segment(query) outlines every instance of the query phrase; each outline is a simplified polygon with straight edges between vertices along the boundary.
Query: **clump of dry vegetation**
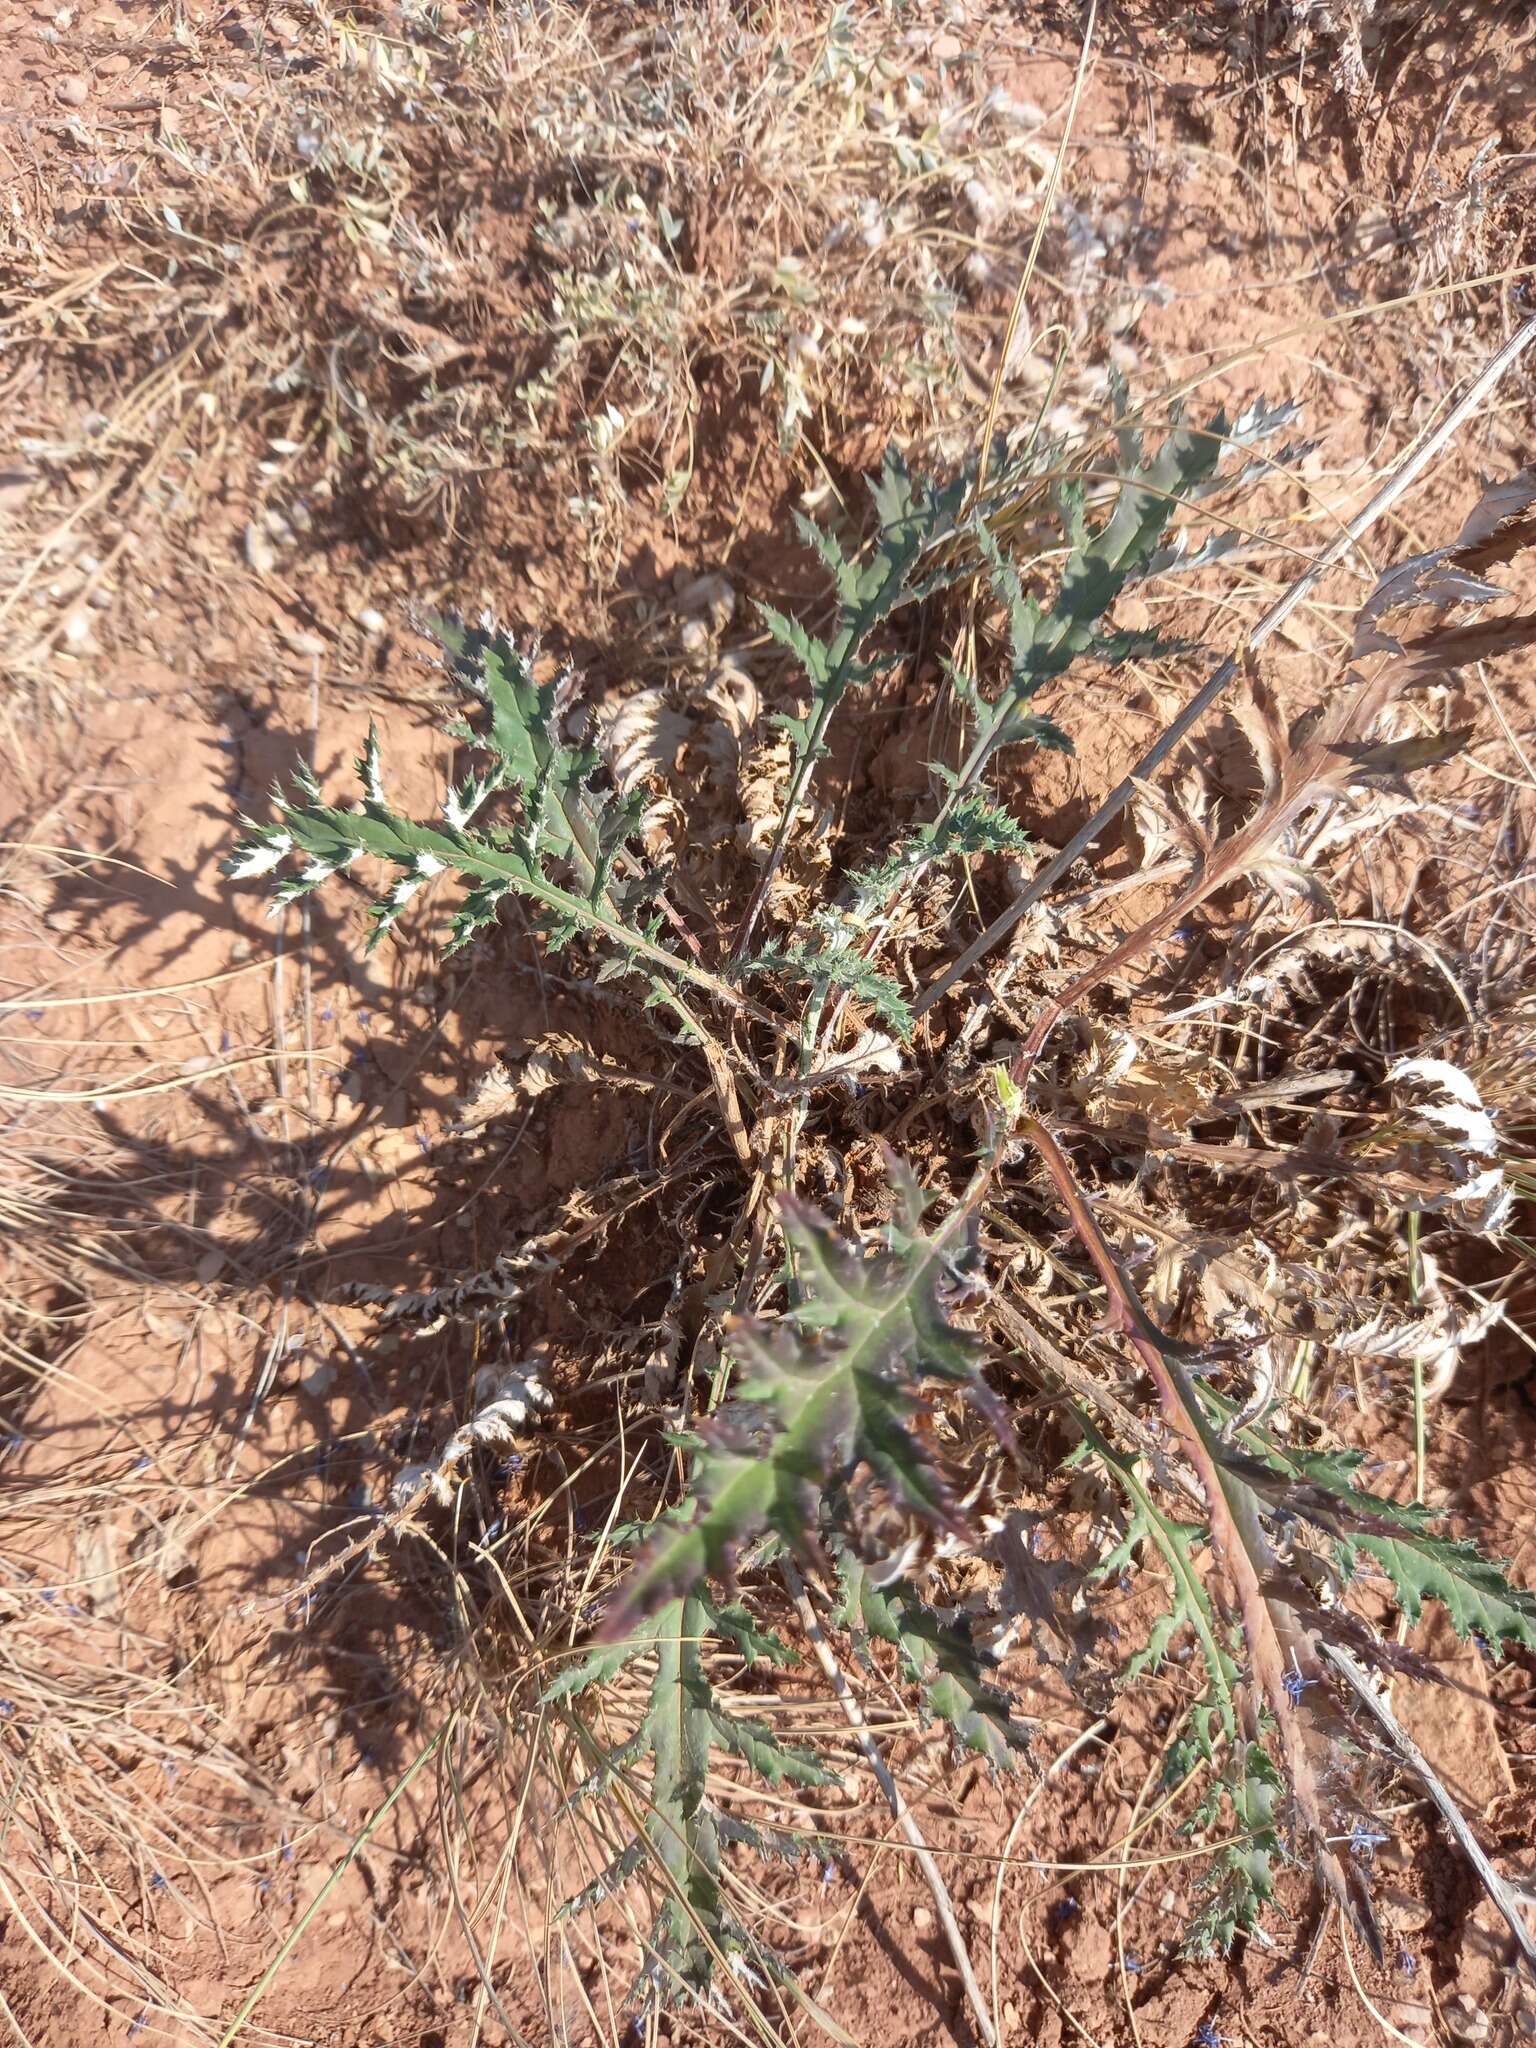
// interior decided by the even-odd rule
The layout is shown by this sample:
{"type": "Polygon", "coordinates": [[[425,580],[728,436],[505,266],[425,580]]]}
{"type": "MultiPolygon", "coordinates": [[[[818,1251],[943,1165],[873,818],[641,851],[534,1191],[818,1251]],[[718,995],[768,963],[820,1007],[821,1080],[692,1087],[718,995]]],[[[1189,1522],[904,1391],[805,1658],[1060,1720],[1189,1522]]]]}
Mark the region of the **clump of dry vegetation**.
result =
{"type": "MultiPolygon", "coordinates": [[[[276,17],[247,49],[185,23],[164,57],[184,95],[149,149],[102,161],[60,229],[10,222],[4,270],[11,347],[34,343],[49,380],[78,399],[76,439],[29,437],[18,450],[46,490],[34,495],[35,551],[21,560],[5,609],[36,682],[103,636],[131,536],[151,525],[194,537],[209,499],[242,504],[245,566],[304,592],[307,561],[340,540],[398,556],[445,532],[449,587],[525,536],[525,511],[554,502],[584,548],[589,595],[610,592],[636,518],[674,523],[727,414],[734,434],[762,427],[761,464],[804,443],[824,467],[848,419],[875,433],[898,416],[915,457],[937,448],[958,459],[1031,214],[1054,157],[1041,108],[974,85],[975,51],[916,23],[909,30],[838,6],[812,28],[716,4],[644,21],[623,7],[276,17]]],[[[1049,236],[1053,336],[1036,352],[1026,323],[1006,371],[1014,399],[1031,408],[1102,398],[1118,341],[1063,356],[1067,335],[1089,339],[1107,244],[1092,220],[1068,208],[1049,236]]]]}
{"type": "Polygon", "coordinates": [[[490,1521],[489,1556],[515,1556],[516,1605],[485,1580],[479,1627],[522,1630],[526,1704],[557,1712],[585,1767],[561,1814],[609,1807],[620,1846],[561,1912],[598,1910],[635,1879],[657,1896],[641,1980],[656,1996],[718,1998],[792,1980],[753,1920],[728,1849],[796,1857],[816,1843],[787,1813],[768,1830],[711,1778],[715,1756],[807,1801],[836,1779],[835,1756],[734,1711],[710,1681],[716,1659],[786,1669],[795,1625],[886,1646],[955,1742],[1007,1770],[1029,1742],[990,1653],[992,1642],[1069,1605],[1080,1616],[1062,1676],[1083,1695],[1158,1668],[1188,1630],[1199,1648],[1177,1774],[1209,1773],[1198,1820],[1223,1838],[1190,1939],[1198,1951],[1257,1928],[1279,1858],[1309,1861],[1379,1954],[1368,1876],[1374,1776],[1337,1746],[1350,1698],[1333,1668],[1427,1671],[1382,1624],[1433,1599],[1491,1654],[1536,1643],[1536,1601],[1423,1507],[1379,1494],[1318,1396],[1344,1361],[1365,1374],[1411,1358],[1420,1412],[1498,1313],[1453,1280],[1457,1237],[1499,1235],[1514,1202],[1503,1138],[1473,1076],[1418,1028],[1357,1037],[1343,1068],[1322,1014],[1301,1029],[1294,994],[1359,952],[1319,908],[1326,853],[1402,823],[1409,774],[1457,751],[1462,738],[1407,723],[1468,664],[1526,644],[1530,620],[1484,612],[1502,593],[1483,573],[1530,546],[1536,479],[1493,487],[1454,544],[1388,569],[1357,613],[1349,665],[1306,729],[1287,732],[1255,670],[1236,711],[1259,782],[1246,804],[1224,802],[1192,752],[1170,786],[1141,782],[1143,864],[1171,886],[1155,912],[1096,958],[1036,920],[967,980],[939,971],[959,906],[1029,839],[990,791],[1004,750],[1071,742],[1032,702],[1048,682],[1069,719],[1073,666],[1157,648],[1112,624],[1121,591],[1159,569],[1172,516],[1207,493],[1223,452],[1273,422],[1216,420],[1148,447],[1129,420],[1118,437],[1118,483],[1096,515],[1062,447],[1036,441],[984,491],[975,472],[929,488],[888,460],[864,537],[801,524],[835,589],[826,622],[764,614],[803,672],[801,709],[776,719],[789,744],[777,825],[765,847],[700,829],[693,776],[585,741],[571,674],[540,681],[528,655],[490,628],[444,628],[457,677],[480,714],[452,728],[469,761],[431,821],[400,814],[371,734],[356,808],[338,807],[306,772],[227,864],[237,880],[281,871],[279,905],[381,860],[396,878],[371,907],[375,940],[440,876],[463,881],[448,947],[482,944],[506,898],[522,899],[548,953],[645,1014],[686,1098],[671,1137],[692,1158],[690,1198],[729,1220],[709,1249],[684,1225],[657,1288],[695,1301],[689,1345],[641,1339],[609,1384],[624,1467],[597,1528],[541,1564],[538,1512],[509,1527],[502,1491],[476,1464],[512,1449],[557,1398],[513,1338],[519,1245],[407,1310],[482,1329],[487,1292],[504,1335],[469,1419],[433,1462],[404,1474],[369,1548],[448,1513],[490,1521]],[[949,677],[975,736],[958,767],[932,762],[936,801],[866,867],[809,889],[784,882],[838,715],[963,588],[982,665],[949,677]],[[993,532],[1023,473],[1049,476],[1065,544],[1055,562],[1010,560],[993,532]],[[1145,1571],[1169,1588],[1143,1642],[1111,1656],[1094,1589],[1145,1571]],[[1139,968],[1141,1016],[1088,999],[1139,968]],[[1048,1567],[1027,1540],[1041,1526],[1078,1535],[1048,1567]],[[933,1572],[962,1559],[968,1590],[936,1593],[933,1572]],[[1383,1248],[1402,1217],[1415,1227],[1395,1260],[1383,1248]]]}
{"type": "MultiPolygon", "coordinates": [[[[312,1384],[406,1361],[410,1408],[348,1429],[345,1510],[241,1621],[285,1659],[324,1639],[341,1588],[388,1576],[431,1621],[412,1653],[427,1735],[229,2022],[237,2036],[307,1927],[420,1772],[435,1780],[434,1874],[475,1970],[475,2015],[514,2025],[502,1952],[513,1931],[534,1958],[551,2039],[685,2023],[775,2039],[831,2017],[799,1901],[894,1817],[932,1898],[980,2039],[999,2025],[892,1757],[918,1727],[1000,1774],[1043,1764],[1021,1663],[1089,1718],[1159,1682],[1175,1699],[1159,1796],[1202,1853],[1188,1952],[1259,1941],[1313,1878],[1366,1948],[1392,1959],[1371,1895],[1392,1786],[1417,1774],[1474,1860],[1483,1854],[1452,1799],[1377,1700],[1377,1679],[1440,1679],[1405,1637],[1429,1603],[1491,1658],[1536,1650],[1536,1601],[1468,1526],[1428,1507],[1426,1447],[1474,1346],[1519,1326],[1531,1295],[1527,857],[1515,808],[1446,794],[1500,657],[1526,647],[1532,476],[1496,482],[1455,540],[1400,559],[1329,621],[1338,647],[1315,708],[1293,718],[1256,646],[1227,666],[1222,725],[1154,742],[1077,854],[1044,847],[1030,773],[1097,719],[1106,681],[1193,674],[1223,561],[1253,565],[1309,451],[1286,404],[1211,414],[1153,395],[1134,330],[1153,289],[1114,282],[1129,211],[1064,179],[1060,120],[997,82],[947,22],[836,5],[814,20],[711,5],[272,14],[236,49],[180,18],[158,58],[185,92],[144,151],[92,157],[92,192],[49,234],[18,210],[5,227],[6,340],[80,427],[22,440],[27,516],[5,536],[12,671],[56,711],[132,623],[125,572],[146,534],[194,547],[215,503],[228,572],[273,597],[273,658],[358,654],[378,694],[457,703],[439,807],[406,806],[370,733],[356,799],[309,763],[247,828],[227,873],[421,947],[452,887],[444,950],[483,982],[533,970],[584,1014],[481,1058],[441,1157],[480,1190],[536,1120],[577,1089],[637,1121],[628,1159],[460,1268],[331,1292],[365,1319],[312,1384]],[[773,603],[745,604],[731,558],[749,507],[785,527],[773,603]],[[709,513],[724,543],[657,597],[624,587],[638,545],[674,551],[709,513]],[[404,610],[447,645],[447,684],[409,676],[393,633],[404,610]],[[600,1285],[615,1257],[646,1269],[623,1316],[600,1285]],[[551,518],[567,538],[558,580],[528,536],[551,518]],[[601,685],[538,643],[596,645],[601,685]],[[370,600],[338,609],[334,583],[362,561],[370,600]]],[[[11,1298],[0,1310],[0,1450],[14,1455],[0,1616],[6,1912],[96,2008],[214,2037],[165,1964],[161,1910],[220,1920],[210,1887],[249,1866],[270,1886],[305,1815],[242,1748],[186,1645],[152,1625],[199,1529],[242,1493],[216,1417],[165,1460],[138,1435],[35,1479],[26,1432],[38,1391],[67,1381],[72,1333],[155,1288],[166,1234],[203,1244],[156,1147],[103,1148],[90,1086],[67,1129],[32,1070],[7,1092],[11,1298]]],[[[1511,155],[1378,242],[1423,289],[1517,260],[1511,155]]],[[[284,1305],[257,1376],[268,1385],[310,1275],[316,1165],[285,1114],[253,1177],[265,1283],[284,1305]]],[[[1282,40],[1353,106],[1372,89],[1364,7],[1286,8],[1282,40]]],[[[1520,1910],[1485,1857],[1477,1869],[1530,1959],[1520,1910]]]]}

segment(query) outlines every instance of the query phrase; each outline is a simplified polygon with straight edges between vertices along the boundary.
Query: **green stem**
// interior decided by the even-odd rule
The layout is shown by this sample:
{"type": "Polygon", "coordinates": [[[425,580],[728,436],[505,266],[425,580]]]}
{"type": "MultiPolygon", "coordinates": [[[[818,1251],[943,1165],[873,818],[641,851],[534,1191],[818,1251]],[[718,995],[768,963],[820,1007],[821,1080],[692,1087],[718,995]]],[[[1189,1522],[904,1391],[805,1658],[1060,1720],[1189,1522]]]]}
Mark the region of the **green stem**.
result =
{"type": "Polygon", "coordinates": [[[772,885],[782,863],[790,833],[821,755],[825,732],[845,687],[846,671],[856,648],[856,642],[835,672],[817,706],[814,721],[808,729],[806,747],[796,767],[767,861],[755,886],[728,957],[733,964],[744,956],[772,885]]]}
{"type": "Polygon", "coordinates": [[[1172,1577],[1182,1589],[1216,1698],[1224,1730],[1230,1740],[1238,1738],[1238,1720],[1227,1674],[1227,1662],[1214,1632],[1206,1592],[1192,1565],[1169,1530],[1167,1521],[1130,1461],[1121,1457],[1103,1436],[1086,1412],[1074,1403],[1073,1414],[1087,1440],[1143,1514],[1172,1577]]]}
{"type": "Polygon", "coordinates": [[[705,991],[730,1008],[746,1014],[782,1035],[784,1023],[751,1001],[722,978],[688,962],[635,932],[588,901],[540,878],[531,878],[511,861],[501,862],[490,856],[453,847],[451,860],[461,871],[483,877],[507,880],[516,891],[552,909],[557,909],[607,937],[623,951],[636,955],[659,969],[705,991]]]}

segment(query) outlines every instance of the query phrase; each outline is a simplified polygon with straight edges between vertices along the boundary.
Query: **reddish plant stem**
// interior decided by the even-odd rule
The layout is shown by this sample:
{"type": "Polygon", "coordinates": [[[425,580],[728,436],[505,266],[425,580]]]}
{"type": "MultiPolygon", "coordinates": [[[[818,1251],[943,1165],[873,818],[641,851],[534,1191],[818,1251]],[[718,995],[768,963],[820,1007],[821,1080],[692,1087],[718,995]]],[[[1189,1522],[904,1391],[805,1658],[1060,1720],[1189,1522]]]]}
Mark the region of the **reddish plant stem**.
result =
{"type": "MultiPolygon", "coordinates": [[[[1251,1491],[1227,1467],[1180,1359],[1187,1349],[1162,1333],[1152,1321],[1092,1214],[1062,1148],[1040,1120],[1024,1114],[1015,1127],[1037,1152],[1068,1214],[1073,1228],[1105,1286],[1108,1305],[1105,1326],[1125,1337],[1151,1377],[1170,1431],[1195,1472],[1205,1497],[1215,1551],[1233,1589],[1252,1664],[1254,1686],[1272,1714],[1297,1807],[1313,1838],[1318,1870],[1375,1953],[1381,1942],[1363,1890],[1328,1844],[1320,1796],[1296,1703],[1287,1689],[1285,1657],[1277,1617],[1264,1593],[1259,1572],[1270,1556],[1251,1491]]],[[[1309,1640],[1284,1611],[1288,1638],[1307,1654],[1309,1670],[1316,1665],[1309,1640]]],[[[1250,1697],[1244,1710],[1249,1740],[1259,1737],[1257,1702],[1250,1697]]]]}

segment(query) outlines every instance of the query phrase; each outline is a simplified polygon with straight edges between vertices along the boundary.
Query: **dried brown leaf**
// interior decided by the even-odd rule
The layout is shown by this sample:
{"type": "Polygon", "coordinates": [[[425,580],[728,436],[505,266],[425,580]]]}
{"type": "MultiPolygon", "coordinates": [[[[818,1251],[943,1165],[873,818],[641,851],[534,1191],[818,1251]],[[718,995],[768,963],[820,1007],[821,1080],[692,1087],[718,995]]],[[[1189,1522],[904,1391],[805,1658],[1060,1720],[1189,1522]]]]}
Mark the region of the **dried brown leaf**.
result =
{"type": "MultiPolygon", "coordinates": [[[[1276,778],[1250,818],[1215,848],[1195,878],[1163,909],[1090,966],[1042,1010],[1014,1067],[1014,1082],[1025,1086],[1033,1063],[1056,1021],[1104,979],[1120,971],[1219,890],[1256,872],[1306,811],[1342,798],[1353,784],[1381,778],[1382,770],[1358,759],[1383,711],[1401,694],[1471,663],[1536,641],[1536,617],[1526,613],[1460,627],[1447,624],[1446,611],[1485,603],[1506,593],[1472,572],[1495,553],[1504,560],[1536,539],[1536,521],[1522,517],[1536,501],[1536,470],[1528,470],[1486,498],[1453,546],[1406,560],[1386,570],[1357,614],[1352,664],[1341,686],[1271,768],[1276,778]]],[[[1276,745],[1273,724],[1254,713],[1251,718],[1267,752],[1276,745]]],[[[1387,756],[1400,773],[1402,757],[1387,756]]],[[[1292,865],[1285,878],[1299,879],[1292,865]]]]}

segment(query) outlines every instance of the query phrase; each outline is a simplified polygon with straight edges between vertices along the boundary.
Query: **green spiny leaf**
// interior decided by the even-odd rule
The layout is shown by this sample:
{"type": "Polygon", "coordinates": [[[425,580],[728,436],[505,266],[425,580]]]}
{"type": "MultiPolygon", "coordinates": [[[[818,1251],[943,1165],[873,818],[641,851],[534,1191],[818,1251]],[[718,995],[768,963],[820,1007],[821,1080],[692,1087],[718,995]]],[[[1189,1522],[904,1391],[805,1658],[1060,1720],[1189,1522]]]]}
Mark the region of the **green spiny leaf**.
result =
{"type": "Polygon", "coordinates": [[[1095,1455],[1126,1495],[1129,1511],[1123,1538],[1101,1561],[1092,1576],[1100,1579],[1131,1566],[1145,1543],[1157,1549],[1170,1573],[1171,1597],[1169,1612],[1153,1625],[1145,1645],[1128,1660],[1124,1674],[1127,1679],[1158,1668],[1181,1629],[1190,1628],[1199,1646],[1222,1727],[1230,1740],[1237,1738],[1239,1723],[1233,1692],[1239,1672],[1196,1562],[1195,1545],[1209,1533],[1199,1525],[1181,1522],[1163,1512],[1142,1477],[1136,1459],[1113,1448],[1084,1409],[1075,1406],[1073,1413],[1085,1440],[1075,1459],[1095,1455]]]}
{"type": "Polygon", "coordinates": [[[857,559],[846,558],[829,537],[812,531],[808,539],[833,574],[838,599],[833,629],[826,641],[812,636],[800,623],[768,606],[762,611],[770,632],[797,655],[811,684],[811,702],[804,719],[778,718],[795,746],[791,782],[764,874],[735,944],[738,957],[753,937],[753,923],[804,801],[816,763],[827,753],[826,729],[847,691],[876,672],[862,651],[877,628],[902,608],[962,574],[959,563],[940,563],[924,576],[917,574],[924,553],[954,525],[966,488],[963,477],[942,488],[915,484],[893,449],[871,491],[880,525],[867,550],[857,559]]]}
{"type": "Polygon", "coordinates": [[[799,1654],[772,1631],[761,1626],[745,1607],[737,1603],[712,1605],[712,1620],[716,1632],[730,1639],[748,1662],[765,1661],[776,1668],[786,1669],[800,1662],[799,1654]]]}
{"type": "Polygon", "coordinates": [[[904,1668],[931,1713],[948,1726],[961,1746],[983,1757],[996,1769],[1013,1770],[1017,1754],[1027,1749],[1027,1735],[1013,1718],[1011,1698],[993,1682],[989,1661],[976,1647],[967,1626],[941,1619],[909,1585],[875,1587],[864,1564],[845,1550],[836,1559],[843,1592],[837,1618],[855,1634],[887,1642],[897,1649],[904,1668]]]}
{"type": "MultiPolygon", "coordinates": [[[[806,671],[814,689],[825,688],[830,672],[830,651],[826,643],[812,636],[800,622],[764,603],[759,608],[765,624],[773,637],[793,652],[806,671]]],[[[787,730],[793,721],[784,722],[787,730]]]]}
{"type": "Polygon", "coordinates": [[[643,1839],[636,1839],[627,1844],[593,1880],[578,1893],[565,1900],[557,1910],[555,1917],[556,1924],[595,1909],[623,1888],[646,1861],[647,1845],[643,1839]]]}
{"type": "Polygon", "coordinates": [[[274,875],[289,854],[305,858],[304,870],[273,885],[279,907],[366,858],[383,861],[400,871],[371,908],[374,945],[425,883],[439,874],[454,873],[467,885],[447,935],[450,952],[492,923],[501,898],[514,891],[536,904],[546,920],[548,943],[558,951],[580,933],[603,940],[611,956],[598,973],[644,972],[656,997],[685,1019],[688,1013],[675,985],[690,983],[739,1008],[740,998],[723,980],[661,944],[645,904],[660,880],[630,846],[642,798],[618,799],[595,786],[596,756],[559,738],[560,689],[534,684],[529,663],[506,639],[477,629],[445,628],[459,678],[490,710],[487,728],[458,727],[461,737],[495,756],[489,768],[450,787],[441,804],[441,822],[421,823],[398,814],[386,799],[377,737],[372,728],[358,765],[364,788],[362,803],[348,811],[325,804],[310,772],[297,774],[291,793],[275,792],[276,821],[252,824],[222,867],[233,880],[274,875]],[[500,792],[512,796],[512,816],[484,824],[489,800],[500,792]]]}
{"type": "Polygon", "coordinates": [[[787,973],[805,981],[822,997],[834,989],[845,991],[865,1002],[904,1040],[910,1033],[913,1021],[910,1005],[899,984],[850,945],[825,942],[818,947],[770,945],[742,965],[742,973],[787,973]]]}
{"type": "Polygon", "coordinates": [[[656,1631],[657,1668],[645,1727],[653,1762],[650,1808],[645,1821],[645,1838],[669,1878],[651,1940],[662,1958],[691,1987],[703,1989],[714,1971],[710,1940],[720,1930],[719,1847],[713,1814],[704,1801],[711,1731],[698,1695],[708,1693],[699,1639],[708,1622],[702,1601],[684,1598],[670,1605],[667,1625],[656,1631]]]}
{"type": "Polygon", "coordinates": [[[958,797],[939,819],[918,826],[897,843],[878,866],[849,875],[850,908],[842,915],[845,926],[856,932],[883,909],[894,890],[951,857],[1027,850],[1030,838],[1009,813],[974,792],[958,797]]]}
{"type": "Polygon", "coordinates": [[[1209,1894],[1186,1935],[1185,1952],[1200,1958],[1228,1952],[1237,1933],[1252,1931],[1273,1894],[1273,1866],[1282,1849],[1277,1815],[1285,1797],[1284,1780],[1263,1746],[1240,1738],[1229,1747],[1224,1768],[1189,1821],[1189,1830],[1213,1830],[1221,1824],[1223,1797],[1229,1807],[1237,1838],[1222,1849],[1204,1886],[1209,1894]]]}
{"type": "Polygon", "coordinates": [[[1426,1597],[1441,1602],[1458,1636],[1482,1638],[1496,1660],[1505,1642],[1536,1649],[1536,1600],[1529,1591],[1512,1586],[1500,1564],[1487,1558],[1470,1542],[1406,1528],[1401,1535],[1360,1534],[1346,1541],[1343,1551],[1347,1560],[1356,1546],[1376,1559],[1393,1584],[1400,1607],[1410,1623],[1419,1620],[1426,1597]]]}
{"type": "Polygon", "coordinates": [[[541,1695],[541,1701],[549,1703],[576,1696],[593,1686],[610,1682],[629,1661],[652,1646],[659,1618],[653,1616],[641,1622],[629,1636],[622,1640],[602,1643],[579,1662],[568,1665],[548,1684],[541,1695]]]}
{"type": "Polygon", "coordinates": [[[721,1814],[717,1823],[720,1840],[725,1844],[744,1846],[762,1858],[798,1862],[808,1853],[819,1853],[828,1842],[826,1837],[796,1835],[785,1830],[766,1828],[742,1820],[737,1816],[721,1814]]]}
{"type": "Polygon", "coordinates": [[[851,600],[857,592],[857,568],[845,554],[832,531],[797,510],[792,517],[795,530],[804,544],[816,553],[831,576],[839,593],[846,600],[851,600]]]}
{"type": "Polygon", "coordinates": [[[740,1716],[711,1710],[710,1723],[716,1745],[739,1757],[775,1788],[787,1781],[807,1787],[840,1783],[838,1774],[822,1765],[811,1750],[782,1743],[765,1724],[740,1716]]]}
{"type": "Polygon", "coordinates": [[[1394,1501],[1373,1494],[1354,1484],[1364,1460],[1358,1451],[1299,1450],[1282,1444],[1263,1431],[1248,1430],[1242,1436],[1274,1472],[1310,1490],[1289,1496],[1280,1488],[1273,1502],[1321,1523],[1333,1533],[1343,1573],[1350,1575],[1361,1552],[1375,1559],[1390,1580],[1403,1613],[1411,1623],[1419,1620],[1425,1598],[1440,1602],[1461,1638],[1481,1637],[1497,1659],[1505,1642],[1536,1649],[1536,1595],[1509,1582],[1504,1564],[1486,1557],[1474,1543],[1435,1532],[1433,1512],[1419,1505],[1394,1501]]]}
{"type": "Polygon", "coordinates": [[[1049,612],[1026,594],[1015,566],[1004,556],[984,517],[975,521],[975,541],[1008,621],[1011,666],[1001,693],[978,714],[978,733],[955,786],[969,789],[1000,747],[1023,740],[1062,748],[1070,744],[1057,726],[1026,715],[1025,706],[1043,684],[1062,674],[1078,657],[1091,652],[1116,654],[1117,641],[1103,634],[1100,624],[1131,577],[1143,572],[1180,503],[1190,498],[1215,470],[1227,431],[1224,415],[1218,413],[1206,431],[1180,429],[1168,435],[1152,461],[1143,461],[1139,436],[1126,436],[1121,447],[1126,466],[1111,515],[1095,532],[1088,527],[1084,492],[1077,484],[1062,485],[1057,499],[1071,547],[1049,612]]]}
{"type": "Polygon", "coordinates": [[[692,1520],[667,1524],[636,1560],[608,1620],[608,1633],[619,1637],[636,1617],[716,1576],[728,1577],[741,1546],[769,1529],[793,1549],[815,1555],[819,1502],[830,1479],[863,1459],[896,1500],[939,1528],[967,1538],[971,1534],[916,1426],[925,1408],[920,1389],[925,1378],[960,1386],[1011,1443],[1005,1418],[980,1376],[981,1345],[949,1321],[941,1301],[955,1224],[930,1237],[920,1231],[922,1198],[909,1178],[895,1168],[902,1211],[885,1250],[848,1246],[815,1210],[794,1198],[781,1198],[780,1211],[802,1298],[792,1312],[774,1323],[742,1318],[727,1335],[737,1368],[736,1393],[707,1425],[694,1476],[692,1520]]]}
{"type": "Polygon", "coordinates": [[[743,1831],[718,1811],[708,1791],[711,1754],[720,1751],[743,1759],[770,1784],[819,1785],[838,1781],[812,1753],[780,1741],[764,1723],[727,1712],[713,1693],[705,1662],[709,1642],[724,1632],[745,1652],[775,1656],[786,1647],[734,1608],[720,1608],[702,1590],[661,1605],[623,1640],[600,1645],[546,1688],[546,1701],[567,1699],[611,1679],[642,1652],[655,1658],[647,1708],[637,1732],[577,1790],[586,1799],[650,1758],[650,1779],[642,1832],[619,1853],[595,1881],[564,1905],[561,1918],[595,1907],[651,1864],[659,1867],[661,1897],[651,1935],[652,1961],[645,1978],[660,1991],[679,1983],[696,1993],[707,1991],[717,1955],[745,1948],[760,1962],[764,1953],[724,1915],[719,1889],[721,1839],[743,1839],[743,1831]]]}

